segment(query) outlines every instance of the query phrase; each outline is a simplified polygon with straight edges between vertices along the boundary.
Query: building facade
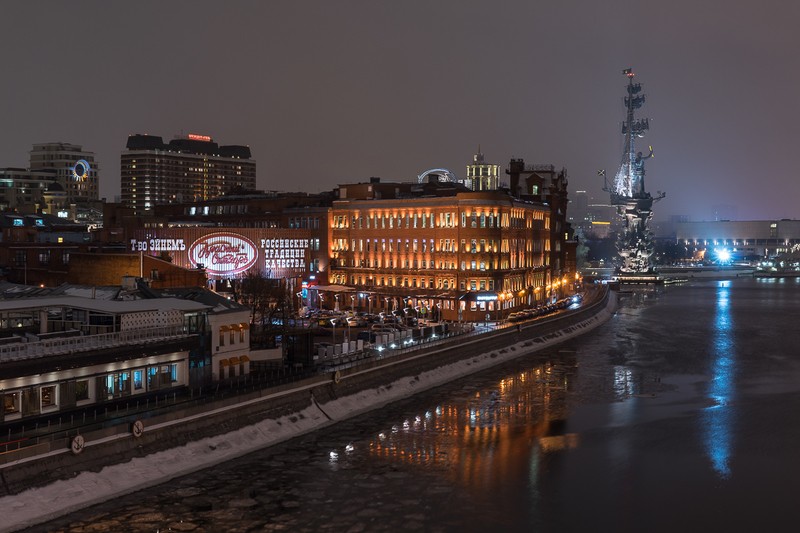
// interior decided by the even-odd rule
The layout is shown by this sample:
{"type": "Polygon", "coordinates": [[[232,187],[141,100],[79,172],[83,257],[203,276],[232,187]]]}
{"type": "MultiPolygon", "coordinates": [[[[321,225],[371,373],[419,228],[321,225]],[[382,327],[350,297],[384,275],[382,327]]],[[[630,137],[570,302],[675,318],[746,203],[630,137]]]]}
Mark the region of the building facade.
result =
{"type": "Polygon", "coordinates": [[[473,163],[466,166],[467,178],[465,183],[472,191],[479,191],[496,190],[500,187],[499,176],[499,165],[486,163],[479,147],[478,153],[473,156],[473,163]]]}
{"type": "Polygon", "coordinates": [[[68,208],[70,204],[84,204],[99,201],[99,167],[93,152],[84,151],[81,145],[76,145],[65,143],[43,143],[34,145],[30,153],[30,171],[35,172],[52,172],[52,179],[62,187],[65,194],[64,209],[68,208]]]}
{"type": "Polygon", "coordinates": [[[733,260],[752,260],[771,257],[796,250],[800,243],[800,220],[754,220],[752,221],[717,221],[695,222],[677,222],[673,224],[676,243],[686,247],[687,253],[710,260],[716,251],[724,249],[731,253],[733,260]]]}
{"type": "Polygon", "coordinates": [[[254,190],[256,182],[256,162],[252,159],[249,147],[237,145],[220,146],[209,136],[191,134],[164,143],[161,137],[137,134],[129,136],[126,147],[121,156],[121,198],[122,204],[133,209],[136,214],[152,212],[155,205],[173,203],[200,202],[223,196],[237,190],[254,190]]]}
{"type": "Polygon", "coordinates": [[[65,295],[46,297],[16,298],[0,300],[0,332],[4,333],[0,353],[0,396],[3,406],[0,418],[2,422],[68,411],[75,408],[153,393],[183,386],[205,384],[202,374],[211,370],[209,348],[203,345],[203,332],[207,330],[209,306],[175,298],[116,301],[65,295]]]}
{"type": "Polygon", "coordinates": [[[340,185],[340,199],[334,201],[329,220],[331,266],[328,278],[333,287],[345,286],[353,289],[351,293],[322,292],[323,306],[378,311],[410,308],[421,314],[445,320],[498,320],[515,308],[531,306],[553,297],[563,281],[554,277],[551,262],[551,218],[548,206],[515,198],[506,191],[473,192],[456,183],[431,184],[403,193],[403,187],[395,187],[397,194],[389,197],[390,184],[368,183],[340,185]],[[373,196],[377,189],[383,189],[379,199],[373,196]]]}
{"type": "Polygon", "coordinates": [[[556,170],[553,165],[526,165],[523,159],[512,159],[506,172],[509,176],[511,195],[526,201],[545,204],[548,208],[550,219],[550,238],[551,244],[549,262],[554,279],[565,279],[570,275],[574,275],[575,267],[569,262],[574,260],[576,243],[574,239],[574,231],[567,218],[568,194],[568,182],[566,169],[556,170]]]}
{"type": "MultiPolygon", "coordinates": [[[[54,188],[53,174],[49,172],[34,171],[20,168],[1,168],[0,173],[0,211],[9,211],[24,214],[32,214],[45,207],[44,200],[49,188],[54,188]]],[[[66,202],[66,195],[62,192],[59,204],[66,202]]],[[[58,209],[59,205],[53,205],[54,209],[58,209]]]]}

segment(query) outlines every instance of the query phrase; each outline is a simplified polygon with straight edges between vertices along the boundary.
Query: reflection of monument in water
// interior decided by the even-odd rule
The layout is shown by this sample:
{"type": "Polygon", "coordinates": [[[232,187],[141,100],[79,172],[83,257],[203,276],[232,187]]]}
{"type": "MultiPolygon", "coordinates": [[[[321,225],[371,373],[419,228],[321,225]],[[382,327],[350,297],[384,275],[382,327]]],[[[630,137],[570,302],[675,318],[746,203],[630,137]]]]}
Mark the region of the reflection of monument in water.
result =
{"type": "Polygon", "coordinates": [[[611,205],[615,207],[618,215],[622,218],[622,229],[618,235],[617,244],[618,259],[617,272],[620,280],[643,281],[656,279],[650,259],[653,253],[653,234],[650,228],[650,221],[653,215],[652,204],[665,196],[660,190],[654,198],[645,188],[645,160],[653,156],[652,146],[646,155],[636,149],[636,139],[641,138],[649,128],[648,118],[635,119],[634,112],[644,104],[645,100],[640,83],[634,83],[634,74],[630,68],[622,72],[628,77],[627,94],[624,100],[627,112],[625,121],[622,126],[622,133],[625,137],[625,146],[620,167],[611,186],[607,184],[604,189],[610,193],[611,205]]]}

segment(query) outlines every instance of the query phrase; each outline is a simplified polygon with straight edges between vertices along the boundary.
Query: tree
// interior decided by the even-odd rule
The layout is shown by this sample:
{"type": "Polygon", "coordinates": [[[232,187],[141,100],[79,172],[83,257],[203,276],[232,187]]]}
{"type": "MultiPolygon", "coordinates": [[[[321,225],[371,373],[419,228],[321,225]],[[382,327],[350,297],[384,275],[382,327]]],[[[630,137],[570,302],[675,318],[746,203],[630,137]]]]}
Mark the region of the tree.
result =
{"type": "Polygon", "coordinates": [[[255,344],[264,344],[275,345],[275,336],[280,335],[291,307],[292,299],[285,279],[269,279],[259,272],[250,271],[236,283],[238,291],[234,293],[237,301],[251,309],[251,338],[255,340],[255,344]]]}

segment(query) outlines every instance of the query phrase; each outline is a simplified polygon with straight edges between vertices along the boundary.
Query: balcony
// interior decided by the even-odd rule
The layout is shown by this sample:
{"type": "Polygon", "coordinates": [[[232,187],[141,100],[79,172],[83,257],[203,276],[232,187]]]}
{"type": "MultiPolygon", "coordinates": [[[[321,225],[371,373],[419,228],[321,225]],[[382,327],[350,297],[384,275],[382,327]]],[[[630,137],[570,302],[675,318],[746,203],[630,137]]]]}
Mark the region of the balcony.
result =
{"type": "Polygon", "coordinates": [[[26,341],[21,338],[19,342],[9,342],[0,346],[0,363],[74,353],[162,342],[193,336],[184,325],[167,327],[140,329],[112,333],[93,335],[66,336],[37,341],[26,341]]]}

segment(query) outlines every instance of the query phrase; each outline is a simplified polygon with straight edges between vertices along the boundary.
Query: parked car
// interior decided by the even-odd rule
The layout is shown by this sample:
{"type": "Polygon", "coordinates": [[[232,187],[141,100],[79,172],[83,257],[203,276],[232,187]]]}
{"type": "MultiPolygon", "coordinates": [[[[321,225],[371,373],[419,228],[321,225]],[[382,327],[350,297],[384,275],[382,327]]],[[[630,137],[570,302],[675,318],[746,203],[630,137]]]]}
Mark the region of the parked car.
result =
{"type": "Polygon", "coordinates": [[[352,316],[347,319],[347,325],[353,327],[362,327],[367,325],[367,324],[366,320],[362,317],[358,316],[352,316]]]}

